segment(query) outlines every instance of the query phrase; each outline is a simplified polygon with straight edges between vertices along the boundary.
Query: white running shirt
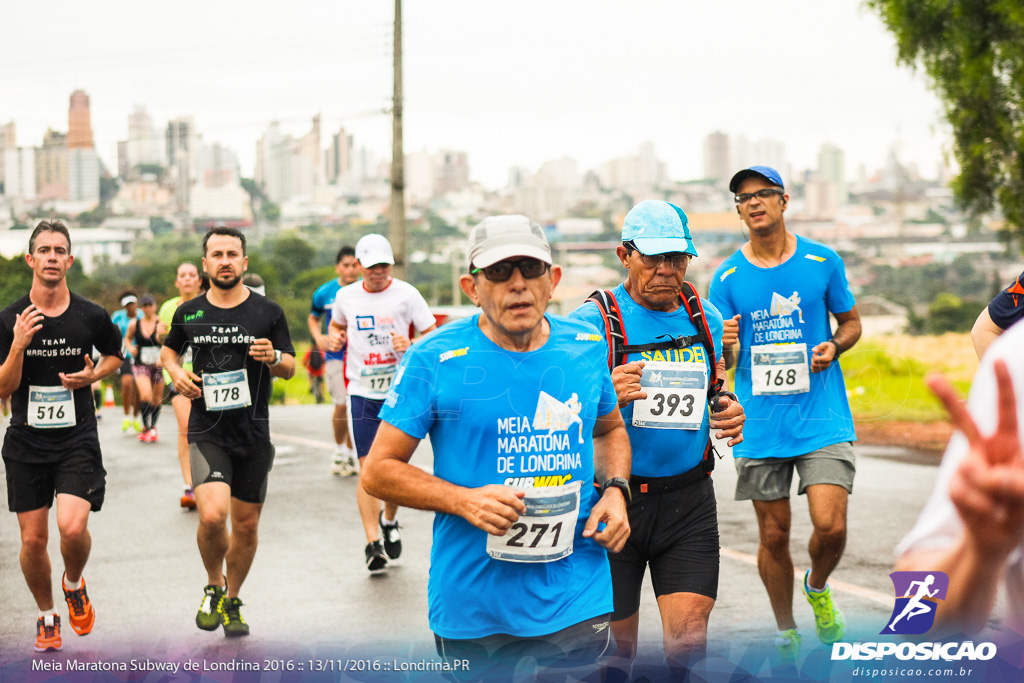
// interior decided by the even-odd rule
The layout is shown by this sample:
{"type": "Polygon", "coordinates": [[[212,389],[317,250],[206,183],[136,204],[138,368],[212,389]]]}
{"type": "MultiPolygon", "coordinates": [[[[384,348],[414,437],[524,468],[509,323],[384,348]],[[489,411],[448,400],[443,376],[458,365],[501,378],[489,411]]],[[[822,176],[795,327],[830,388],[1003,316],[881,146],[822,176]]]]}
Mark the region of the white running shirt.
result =
{"type": "Polygon", "coordinates": [[[338,292],[332,308],[332,320],[347,327],[348,346],[346,362],[346,376],[349,381],[348,394],[376,400],[384,400],[393,381],[401,355],[394,350],[391,333],[409,337],[410,324],[420,333],[436,323],[427,303],[414,286],[393,277],[387,288],[380,292],[372,293],[365,290],[362,280],[343,287],[338,292]]]}
{"type": "MultiPolygon", "coordinates": [[[[1008,365],[1016,399],[1019,436],[1024,443],[1024,356],[1019,352],[1024,344],[1024,322],[1016,324],[999,337],[988,349],[973,380],[967,407],[982,434],[991,434],[997,426],[998,414],[998,390],[993,367],[996,359],[1003,359],[1008,365]]],[[[913,528],[895,549],[898,557],[909,551],[918,551],[950,547],[963,529],[963,521],[950,499],[949,486],[952,475],[967,455],[969,446],[963,434],[957,430],[951,438],[941,464],[935,487],[930,498],[913,528]]],[[[1024,630],[1024,537],[1021,543],[1009,556],[1002,578],[996,609],[1016,631],[1024,630]]]]}

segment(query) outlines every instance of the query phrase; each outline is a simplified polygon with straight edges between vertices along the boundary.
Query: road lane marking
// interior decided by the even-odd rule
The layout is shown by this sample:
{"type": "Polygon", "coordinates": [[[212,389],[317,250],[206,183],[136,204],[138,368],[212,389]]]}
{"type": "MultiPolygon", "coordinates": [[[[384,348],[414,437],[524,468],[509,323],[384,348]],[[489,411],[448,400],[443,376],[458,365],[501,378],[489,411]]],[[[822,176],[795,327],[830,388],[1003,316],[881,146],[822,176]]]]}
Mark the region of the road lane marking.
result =
{"type": "Polygon", "coordinates": [[[333,451],[336,446],[335,444],[294,436],[271,432],[270,436],[272,440],[277,440],[286,441],[319,449],[333,451]]]}
{"type": "MultiPolygon", "coordinates": [[[[829,582],[830,586],[836,590],[890,607],[893,603],[894,598],[858,585],[831,578],[829,582]]],[[[319,449],[333,451],[335,448],[335,444],[294,436],[275,433],[271,433],[271,439],[286,441],[319,449]]],[[[722,555],[756,567],[758,562],[756,556],[723,547],[720,551],[722,555]]],[[[801,580],[806,570],[794,567],[794,575],[801,580]]]]}
{"type": "MultiPolygon", "coordinates": [[[[833,578],[829,578],[829,584],[833,589],[890,607],[894,604],[894,598],[867,588],[833,578]]],[[[727,548],[721,547],[721,555],[752,565],[756,567],[758,562],[756,556],[727,548]]],[[[794,574],[801,582],[806,569],[794,567],[794,574]]]]}
{"type": "MultiPolygon", "coordinates": [[[[307,438],[271,432],[270,436],[272,440],[286,441],[322,450],[333,451],[336,449],[336,444],[307,438]]],[[[427,467],[413,463],[409,463],[430,474],[434,473],[432,468],[427,467]]]]}

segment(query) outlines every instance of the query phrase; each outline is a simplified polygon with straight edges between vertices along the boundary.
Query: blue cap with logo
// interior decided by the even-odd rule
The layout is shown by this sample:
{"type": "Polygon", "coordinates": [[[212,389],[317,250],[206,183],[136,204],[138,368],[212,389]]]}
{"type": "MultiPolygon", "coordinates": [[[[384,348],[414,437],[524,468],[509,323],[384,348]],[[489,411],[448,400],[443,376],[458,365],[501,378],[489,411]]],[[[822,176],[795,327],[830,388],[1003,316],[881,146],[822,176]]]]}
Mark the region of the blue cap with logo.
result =
{"type": "Polygon", "coordinates": [[[743,181],[750,177],[761,177],[774,185],[784,189],[784,185],[780,175],[775,169],[767,166],[752,166],[736,173],[730,181],[729,186],[730,191],[735,193],[743,181]]]}
{"type": "Polygon", "coordinates": [[[622,230],[622,242],[631,241],[643,255],[654,255],[673,252],[687,253],[695,257],[698,255],[693,243],[689,229],[687,216],[682,209],[668,202],[660,200],[645,200],[632,208],[626,215],[622,230]]]}

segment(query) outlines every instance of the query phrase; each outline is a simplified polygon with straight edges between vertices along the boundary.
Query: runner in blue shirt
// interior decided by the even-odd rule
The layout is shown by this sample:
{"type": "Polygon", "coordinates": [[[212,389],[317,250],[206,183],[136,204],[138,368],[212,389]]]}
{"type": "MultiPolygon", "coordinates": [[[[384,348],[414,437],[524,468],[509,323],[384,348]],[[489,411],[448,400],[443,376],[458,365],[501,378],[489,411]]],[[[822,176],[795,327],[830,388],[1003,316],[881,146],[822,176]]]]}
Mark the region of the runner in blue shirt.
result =
{"type": "Polygon", "coordinates": [[[328,389],[334,408],[332,423],[336,448],[332,458],[331,473],[342,476],[354,476],[358,470],[348,426],[347,407],[347,396],[344,365],[347,345],[335,352],[329,350],[329,338],[323,331],[329,327],[331,319],[331,310],[338,291],[343,286],[354,283],[359,279],[360,267],[353,247],[346,245],[337,252],[335,270],[338,277],[323,284],[313,294],[311,311],[307,321],[315,347],[325,353],[325,373],[328,389]]]}
{"type": "Polygon", "coordinates": [[[429,620],[439,654],[448,662],[470,659],[470,670],[453,673],[470,681],[497,674],[491,667],[515,667],[527,656],[537,660],[539,667],[590,666],[609,648],[609,615],[613,605],[607,551],[618,552],[629,535],[626,509],[629,469],[629,445],[609,373],[603,340],[592,325],[544,313],[561,273],[551,262],[550,248],[540,226],[522,215],[486,218],[470,235],[470,274],[461,276],[461,287],[483,312],[447,325],[410,347],[380,414],[382,422],[362,472],[362,484],[371,494],[410,507],[436,511],[428,588],[429,620]],[[408,464],[419,442],[429,434],[434,451],[433,474],[408,464]]]}
{"type": "MultiPolygon", "coordinates": [[[[134,363],[131,355],[127,353],[125,348],[122,348],[123,361],[119,370],[122,402],[124,417],[121,430],[127,433],[131,428],[140,434],[145,430],[139,418],[141,410],[137,395],[132,368],[134,363]]],[[[114,312],[111,316],[112,321],[117,325],[123,339],[131,321],[143,317],[137,303],[139,299],[133,290],[127,290],[121,293],[119,300],[122,308],[114,312]]]]}
{"type": "Polygon", "coordinates": [[[792,612],[793,566],[789,548],[791,513],[789,498],[794,467],[800,475],[799,495],[806,493],[814,531],[808,546],[812,567],[804,576],[802,587],[814,611],[817,636],[827,644],[843,638],[844,618],[833,603],[827,582],[845,548],[847,497],[852,490],[855,468],[852,441],[856,439],[838,356],[856,343],[861,333],[860,318],[848,285],[842,260],[831,248],[787,232],[784,216],[788,199],[780,176],[772,167],[756,166],[739,171],[730,181],[738,213],[750,231],[750,240],[715,271],[709,297],[725,318],[723,340],[727,364],[733,361],[732,345],[740,343],[736,374],[736,393],[746,409],[745,440],[734,452],[738,475],[736,500],[752,500],[760,530],[759,569],[771,602],[779,630],[776,644],[782,659],[792,661],[799,654],[800,638],[792,612]],[[828,313],[834,315],[840,325],[832,333],[828,313]]]}
{"type": "Polygon", "coordinates": [[[593,297],[570,315],[602,330],[606,350],[612,357],[614,386],[630,440],[633,461],[631,483],[633,501],[628,507],[631,535],[622,551],[610,556],[615,604],[612,622],[621,668],[626,669],[636,654],[642,584],[648,565],[662,618],[665,653],[669,664],[681,672],[703,657],[709,617],[717,596],[720,557],[716,500],[710,472],[715,456],[708,449],[710,431],[737,444],[742,441],[743,407],[731,398],[721,397],[720,411],[709,417],[708,390],[717,391],[715,377],[726,377],[721,345],[722,317],[710,301],[683,301],[693,291],[684,284],[687,265],[697,255],[683,210],[668,202],[647,200],[632,208],[625,219],[616,255],[627,272],[627,280],[609,292],[612,306],[621,313],[623,332],[630,348],[648,346],[615,358],[610,331],[598,297],[593,297]],[[710,348],[705,348],[695,322],[704,326],[699,317],[692,318],[686,306],[706,316],[710,348]]]}

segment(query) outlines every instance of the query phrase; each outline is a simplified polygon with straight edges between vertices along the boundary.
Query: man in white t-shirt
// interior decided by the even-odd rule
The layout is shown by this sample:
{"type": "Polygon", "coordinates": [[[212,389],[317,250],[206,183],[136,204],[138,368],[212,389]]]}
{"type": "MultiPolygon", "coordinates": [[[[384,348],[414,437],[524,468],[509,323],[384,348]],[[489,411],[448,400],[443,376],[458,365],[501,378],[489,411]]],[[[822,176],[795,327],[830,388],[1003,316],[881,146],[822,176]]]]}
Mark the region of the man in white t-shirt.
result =
{"type": "Polygon", "coordinates": [[[1001,584],[1006,598],[1005,624],[1019,633],[1024,633],[1024,456],[1021,445],[1024,439],[1024,400],[1014,400],[1024,396],[1024,323],[1017,323],[990,346],[975,377],[966,408],[948,382],[938,376],[928,382],[949,411],[956,429],[943,459],[935,488],[912,531],[897,545],[898,571],[943,571],[950,577],[947,597],[937,605],[936,627],[947,633],[956,632],[974,633],[984,628],[1001,584]]]}
{"type": "MultiPolygon", "coordinates": [[[[340,288],[334,302],[329,329],[329,350],[338,351],[347,340],[346,374],[351,405],[352,435],[361,469],[380,424],[378,415],[393,381],[401,358],[410,345],[410,328],[426,333],[436,328],[436,321],[426,302],[417,290],[407,282],[391,277],[391,267],[394,263],[391,245],[381,234],[367,234],[358,241],[355,248],[356,256],[363,270],[363,280],[340,288]]],[[[368,543],[365,550],[367,568],[371,571],[385,570],[389,559],[396,559],[401,553],[401,542],[396,518],[397,504],[386,503],[382,514],[380,500],[369,495],[360,485],[357,489],[357,502],[368,543]],[[383,538],[383,548],[378,533],[378,524],[383,538]]]]}

